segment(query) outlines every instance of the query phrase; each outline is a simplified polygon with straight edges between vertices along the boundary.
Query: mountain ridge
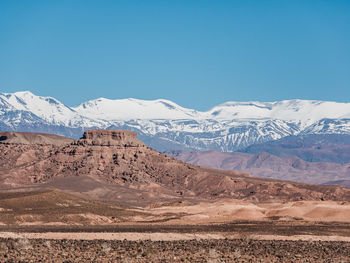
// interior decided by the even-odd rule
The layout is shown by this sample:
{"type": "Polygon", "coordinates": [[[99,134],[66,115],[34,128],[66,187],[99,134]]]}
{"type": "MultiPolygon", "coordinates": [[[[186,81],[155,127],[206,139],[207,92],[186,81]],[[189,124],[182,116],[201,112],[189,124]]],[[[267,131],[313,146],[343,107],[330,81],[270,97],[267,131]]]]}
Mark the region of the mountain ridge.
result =
{"type": "Polygon", "coordinates": [[[232,170],[249,173],[251,175],[263,178],[268,178],[314,184],[325,185],[329,184],[349,186],[350,166],[350,160],[345,164],[329,162],[307,162],[296,156],[280,157],[266,152],[262,152],[255,154],[236,152],[198,151],[193,152],[179,151],[167,151],[165,154],[182,161],[194,164],[217,169],[232,170]]]}
{"type": "Polygon", "coordinates": [[[309,100],[287,100],[272,102],[227,102],[216,106],[207,111],[199,111],[183,107],[169,100],[163,99],[152,100],[126,99],[113,100],[101,98],[84,102],[77,106],[71,108],[52,97],[37,96],[29,91],[12,93],[0,93],[0,130],[46,132],[77,138],[87,129],[127,129],[138,133],[141,139],[159,151],[170,150],[206,150],[235,151],[259,143],[281,139],[287,136],[303,134],[350,134],[350,103],[309,100]]]}

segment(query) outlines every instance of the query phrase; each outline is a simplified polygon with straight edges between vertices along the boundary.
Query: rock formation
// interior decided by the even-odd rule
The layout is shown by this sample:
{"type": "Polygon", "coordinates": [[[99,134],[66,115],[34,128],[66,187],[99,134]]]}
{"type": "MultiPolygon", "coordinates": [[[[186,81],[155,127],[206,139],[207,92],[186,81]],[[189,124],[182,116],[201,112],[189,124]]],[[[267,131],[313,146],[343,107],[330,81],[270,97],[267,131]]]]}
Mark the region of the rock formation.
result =
{"type": "Polygon", "coordinates": [[[73,177],[83,181],[95,181],[85,193],[91,198],[122,199],[128,196],[128,200],[133,198],[137,201],[147,202],[148,198],[158,199],[165,198],[169,199],[178,198],[199,200],[204,199],[231,198],[261,202],[301,200],[350,200],[350,189],[342,187],[324,186],[317,186],[258,178],[253,177],[243,173],[206,168],[186,163],[166,156],[148,147],[138,140],[136,134],[128,131],[114,130],[88,130],[80,139],[65,145],[11,144],[0,144],[0,187],[4,188],[24,186],[41,186],[49,184],[53,185],[59,178],[61,183],[66,182],[65,186],[77,193],[82,193],[81,184],[76,180],[74,184],[70,184],[73,177]],[[99,192],[94,188],[98,184],[99,192]]]}
{"type": "Polygon", "coordinates": [[[133,132],[124,130],[89,130],[83,133],[83,137],[76,142],[79,144],[87,145],[106,146],[110,146],[131,147],[141,147],[145,145],[137,139],[137,134],[133,132]]]}

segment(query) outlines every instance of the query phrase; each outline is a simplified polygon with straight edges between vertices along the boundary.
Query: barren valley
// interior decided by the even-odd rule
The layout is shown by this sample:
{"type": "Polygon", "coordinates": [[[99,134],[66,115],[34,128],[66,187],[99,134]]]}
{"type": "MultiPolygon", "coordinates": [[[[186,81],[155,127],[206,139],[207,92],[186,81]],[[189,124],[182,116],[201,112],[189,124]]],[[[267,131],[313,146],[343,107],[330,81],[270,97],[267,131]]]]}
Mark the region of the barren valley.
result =
{"type": "Polygon", "coordinates": [[[346,262],[350,260],[349,250],[350,232],[350,189],[340,186],[322,186],[253,177],[245,173],[207,168],[183,162],[157,152],[138,140],[135,133],[119,130],[88,130],[80,140],[72,140],[60,136],[30,133],[4,132],[0,133],[0,258],[2,262],[24,261],[31,262],[55,260],[59,262],[93,261],[100,262],[301,262],[346,262]]]}

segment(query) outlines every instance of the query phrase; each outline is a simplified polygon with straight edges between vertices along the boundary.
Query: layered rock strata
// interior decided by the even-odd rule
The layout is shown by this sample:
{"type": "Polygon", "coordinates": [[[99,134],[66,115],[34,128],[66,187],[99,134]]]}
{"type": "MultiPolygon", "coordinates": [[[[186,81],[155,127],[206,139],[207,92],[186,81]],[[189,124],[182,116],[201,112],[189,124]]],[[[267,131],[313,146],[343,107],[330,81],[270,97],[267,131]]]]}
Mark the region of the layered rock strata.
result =
{"type": "MultiPolygon", "coordinates": [[[[121,187],[122,191],[117,193],[115,191],[109,196],[105,195],[106,190],[97,192],[92,189],[90,195],[95,198],[104,193],[104,198],[118,198],[122,199],[126,196],[136,196],[144,201],[151,196],[153,198],[188,198],[207,199],[230,198],[262,202],[301,200],[350,200],[350,189],[342,187],[322,186],[317,186],[258,178],[253,177],[243,173],[206,168],[173,159],[153,150],[138,140],[136,134],[128,131],[114,130],[88,130],[80,140],[61,146],[31,144],[27,145],[11,144],[0,144],[0,187],[5,187],[27,185],[39,185],[51,182],[58,178],[69,178],[73,177],[84,178],[90,178],[104,185],[106,189],[112,185],[121,187]]],[[[70,189],[81,193],[81,186],[69,185],[70,189]]]]}

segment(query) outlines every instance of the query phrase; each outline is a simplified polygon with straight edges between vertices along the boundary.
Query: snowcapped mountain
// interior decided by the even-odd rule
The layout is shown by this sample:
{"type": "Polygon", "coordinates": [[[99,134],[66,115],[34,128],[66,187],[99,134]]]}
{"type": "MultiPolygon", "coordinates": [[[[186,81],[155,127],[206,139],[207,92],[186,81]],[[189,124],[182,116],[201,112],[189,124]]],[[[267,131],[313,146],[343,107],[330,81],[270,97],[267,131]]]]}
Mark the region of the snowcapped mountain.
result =
{"type": "Polygon", "coordinates": [[[42,97],[36,96],[30,92],[26,91],[27,92],[17,92],[12,94],[6,93],[0,95],[0,103],[2,111],[6,110],[6,106],[12,110],[25,111],[30,112],[41,118],[54,124],[62,124],[67,125],[72,118],[73,118],[75,114],[74,110],[71,109],[55,99],[50,97],[42,97]]]}
{"type": "Polygon", "coordinates": [[[322,101],[304,100],[283,100],[285,101],[269,102],[228,102],[212,108],[208,113],[216,119],[262,119],[266,118],[297,122],[299,121],[304,127],[325,118],[332,119],[341,119],[350,116],[350,103],[343,103],[322,101]]]}
{"type": "Polygon", "coordinates": [[[89,101],[81,104],[73,109],[82,115],[95,119],[107,120],[111,121],[120,120],[143,119],[194,119],[199,118],[199,112],[189,109],[184,108],[170,101],[162,99],[150,101],[134,99],[131,98],[127,99],[113,100],[102,98],[89,101]]]}
{"type": "Polygon", "coordinates": [[[48,132],[73,137],[79,137],[85,129],[98,128],[108,129],[117,128],[133,130],[138,133],[141,139],[154,148],[161,151],[170,149],[205,150],[234,151],[255,144],[279,139],[290,135],[307,134],[350,134],[350,103],[343,103],[320,101],[298,100],[288,100],[273,102],[228,102],[217,106],[205,112],[198,111],[182,107],[171,101],[162,99],[149,101],[145,100],[129,99],[112,100],[101,98],[83,103],[75,107],[69,107],[51,97],[39,97],[28,91],[12,93],[0,93],[0,130],[48,132]]]}

